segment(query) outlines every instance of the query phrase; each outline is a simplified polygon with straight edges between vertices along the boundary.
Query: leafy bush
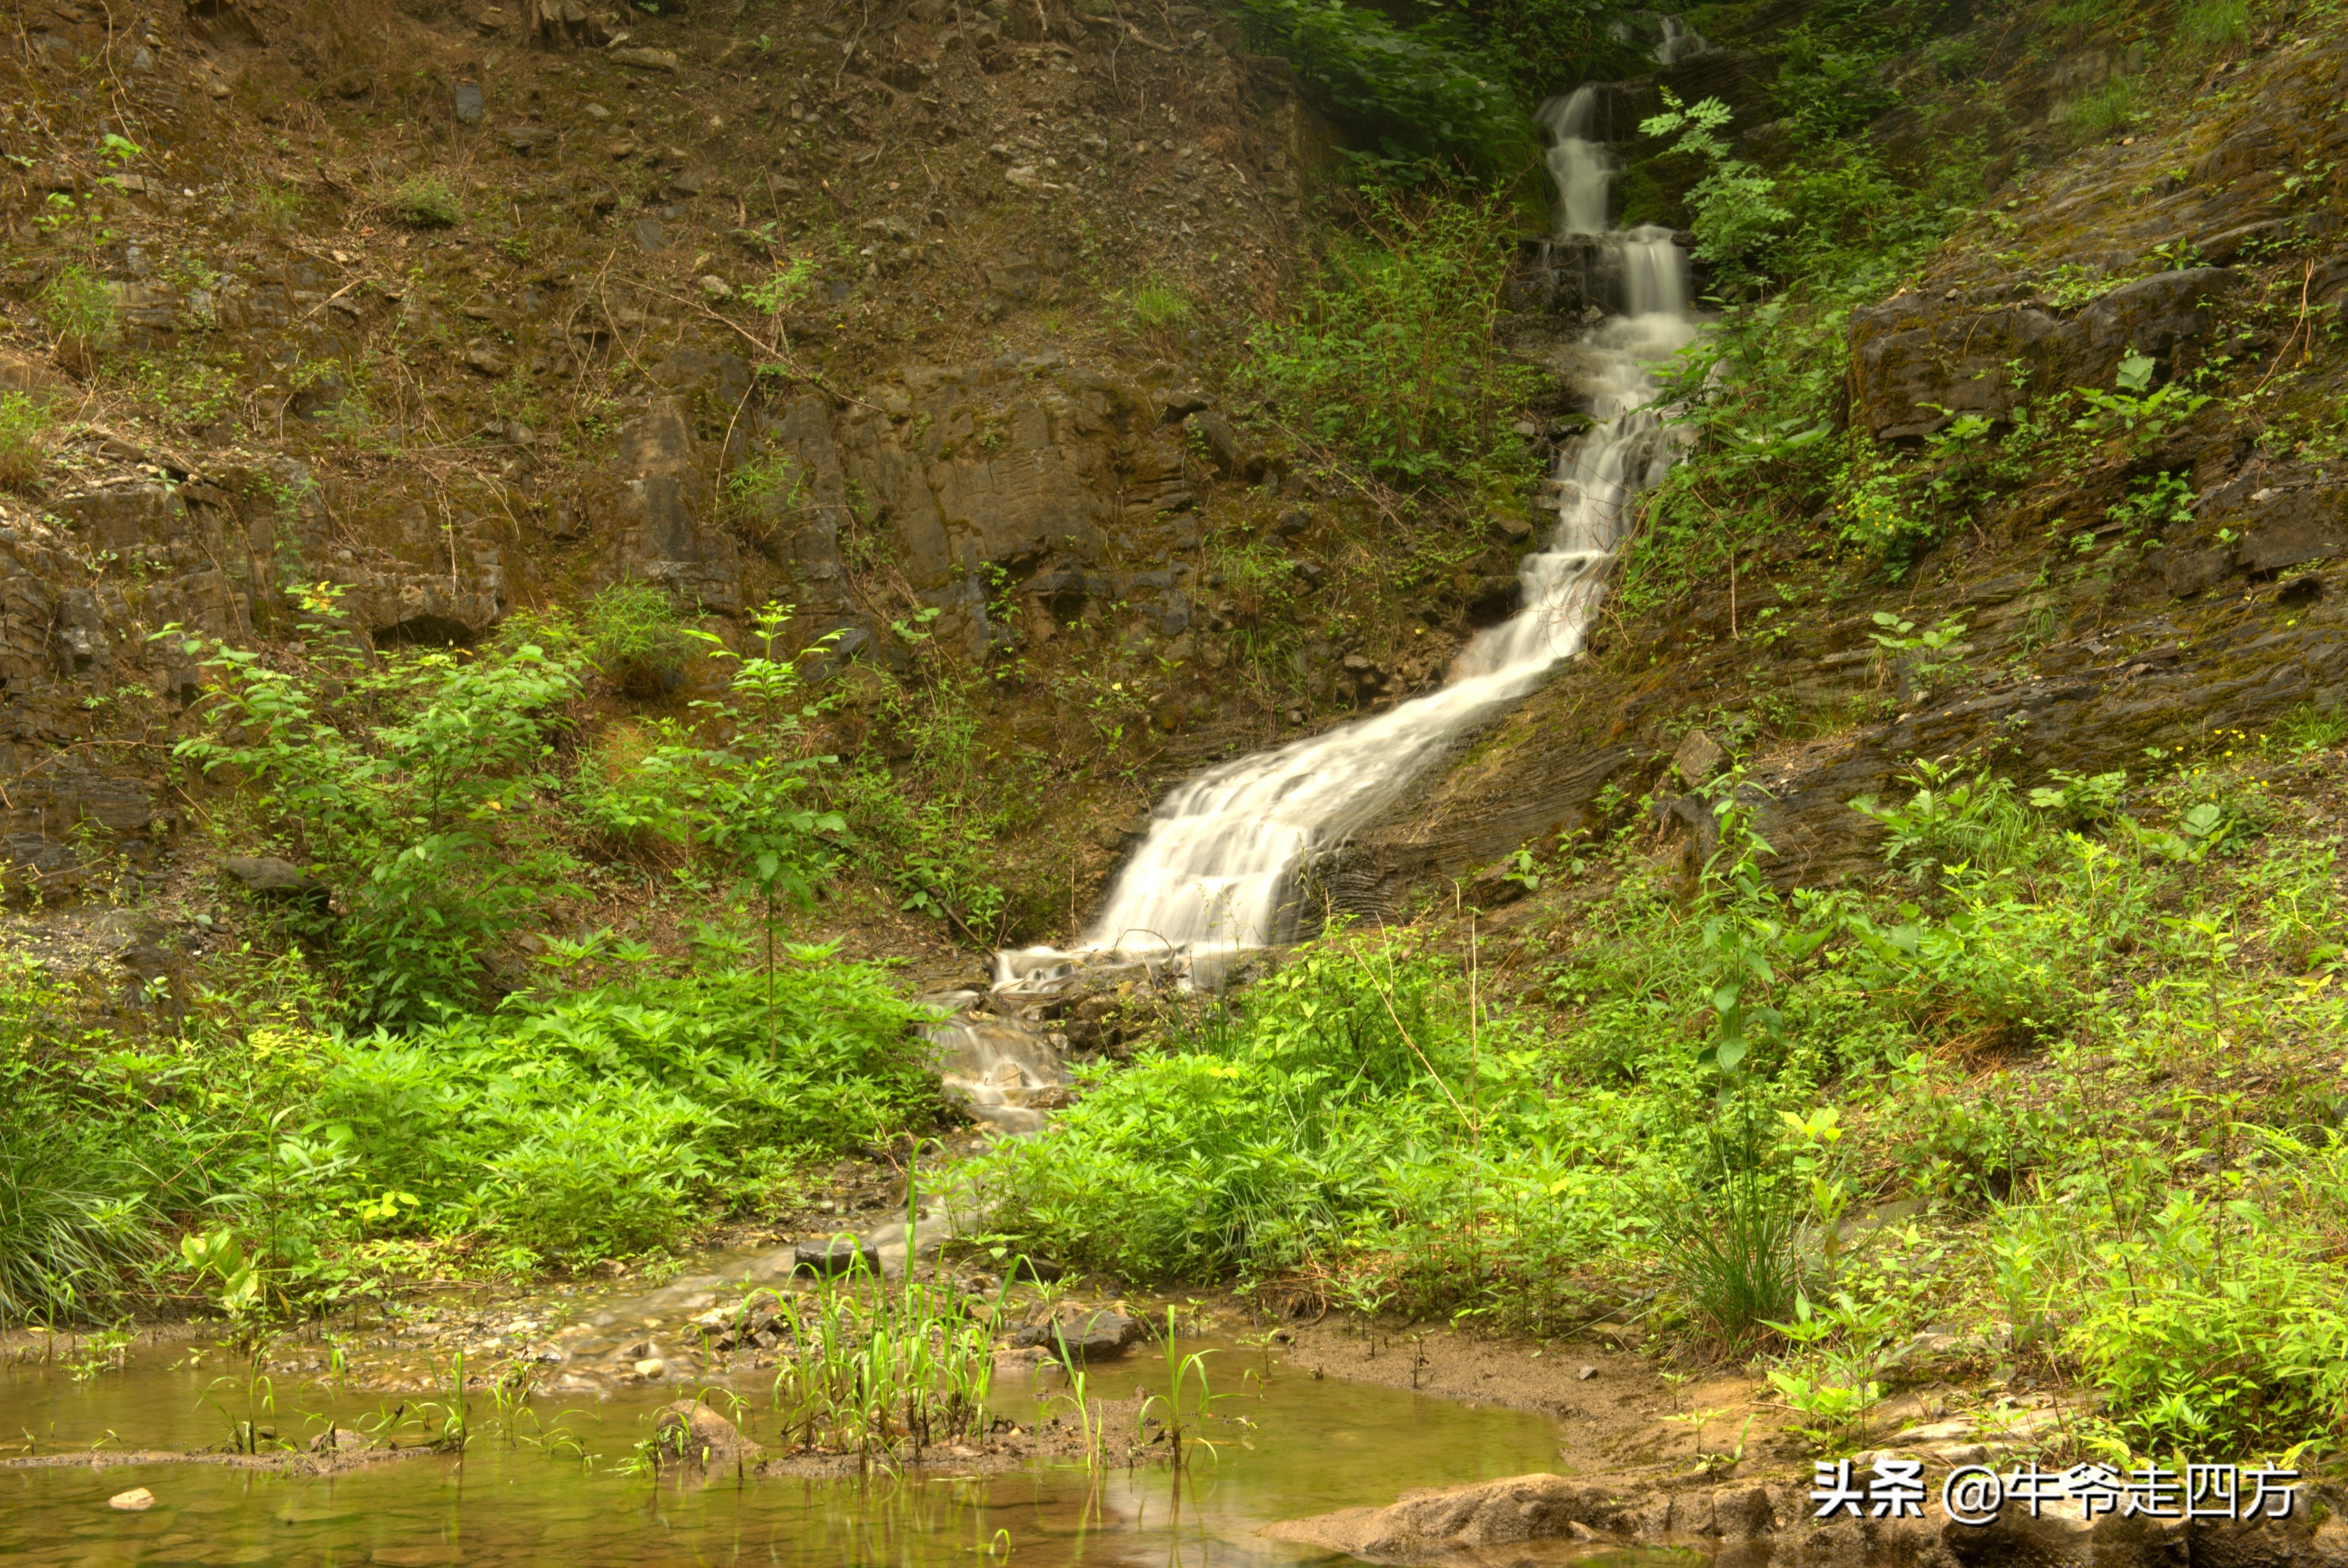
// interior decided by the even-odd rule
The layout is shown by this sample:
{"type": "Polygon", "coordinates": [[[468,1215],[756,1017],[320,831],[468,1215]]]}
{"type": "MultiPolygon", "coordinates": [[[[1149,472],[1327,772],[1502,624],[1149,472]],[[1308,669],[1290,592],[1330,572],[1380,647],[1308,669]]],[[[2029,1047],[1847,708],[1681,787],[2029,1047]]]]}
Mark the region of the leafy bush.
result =
{"type": "MultiPolygon", "coordinates": [[[[203,733],[180,743],[175,752],[210,775],[232,768],[301,856],[320,869],[345,906],[345,917],[318,930],[338,953],[358,1019],[408,1023],[474,1000],[484,949],[543,905],[569,862],[522,808],[537,797],[549,735],[579,684],[574,667],[530,642],[484,651],[392,651],[373,663],[329,650],[320,669],[282,669],[225,643],[187,638],[182,646],[212,671],[203,733]],[[346,684],[333,697],[320,675],[329,672],[346,684]]],[[[311,596],[313,611],[331,609],[332,593],[311,596]]]]}
{"type": "Polygon", "coordinates": [[[1961,765],[1947,759],[1918,759],[1900,781],[1912,787],[1907,802],[1896,806],[1879,804],[1876,796],[1861,796],[1849,803],[1852,808],[1885,826],[1884,858],[1918,882],[1931,881],[1955,865],[1990,866],[2010,863],[2032,825],[2014,799],[2012,783],[1982,771],[1967,781],[1961,765]]]}
{"type": "Polygon", "coordinates": [[[0,394],[0,489],[24,489],[37,481],[46,459],[51,420],[45,405],[26,393],[0,394]]]}
{"type": "Polygon", "coordinates": [[[1670,87],[1663,87],[1663,112],[1641,122],[1642,133],[1653,137],[1676,136],[1670,153],[1698,159],[1708,170],[1685,197],[1694,217],[1694,257],[1713,264],[1722,283],[1739,287],[1747,278],[1746,269],[1775,243],[1782,229],[1794,216],[1778,197],[1776,180],[1752,163],[1732,157],[1729,145],[1718,133],[1730,118],[1730,110],[1715,97],[1684,107],[1670,87]]]}
{"type": "Polygon", "coordinates": [[[2053,1191],[1999,1213],[1994,1241],[2020,1321],[2054,1341],[2107,1391],[2107,1414],[2137,1452],[2275,1452],[2296,1443],[2335,1438],[2348,1399],[2348,1317],[2339,1308],[2347,1283],[2331,1240],[2348,1184],[2348,1146],[2332,1134],[2312,1144],[2267,1132],[2265,1169],[2241,1197],[2222,1201],[2165,1172],[2154,1151],[2137,1148],[2066,1177],[2053,1191]]]}
{"type": "Polygon", "coordinates": [[[980,1163],[976,1177],[998,1229],[1049,1254],[1137,1277],[1211,1278],[1235,1270],[1259,1276],[1297,1266],[1382,1203],[1381,1163],[1439,1132],[1449,1090],[1426,1063],[1457,1072],[1460,1040],[1429,1016],[1436,975],[1429,967],[1401,965],[1365,945],[1341,938],[1309,953],[1232,1006],[1126,1071],[1104,1078],[1038,1137],[1003,1145],[980,1163]]]}
{"type": "Polygon", "coordinates": [[[418,175],[403,181],[392,193],[386,205],[395,220],[420,231],[455,227],[464,219],[463,208],[458,195],[446,181],[431,175],[418,175]]]}
{"type": "Polygon", "coordinates": [[[1257,329],[1241,375],[1293,420],[1298,434],[1395,481],[1423,484],[1441,477],[1528,476],[1530,457],[1506,425],[1540,382],[1538,370],[1506,359],[1492,337],[1513,240],[1500,202],[1382,198],[1373,202],[1367,220],[1331,244],[1290,319],[1257,329]]]}
{"type": "Polygon", "coordinates": [[[1779,41],[1783,55],[1774,91],[1786,128],[1800,141],[1814,144],[1830,142],[1856,130],[1899,101],[1897,93],[1883,81],[1879,61],[1869,51],[1838,47],[1807,24],[1789,27],[1779,41]]]}
{"type": "Polygon", "coordinates": [[[510,999],[489,1017],[449,1018],[401,1037],[383,1032],[320,1041],[314,1114],[353,1130],[352,1192],[404,1191],[419,1201],[387,1228],[445,1234],[476,1227],[510,1244],[572,1262],[641,1251],[672,1235],[721,1179],[758,1179],[768,1169],[846,1152],[933,1120],[941,1109],[914,1026],[918,1010],[896,997],[879,969],[836,961],[829,948],[790,948],[772,976],[775,1010],[768,1012],[768,974],[738,968],[510,999]]]}
{"type": "Polygon", "coordinates": [[[2082,137],[2097,138],[2116,134],[2133,122],[2137,93],[2134,82],[2127,77],[2114,76],[2074,99],[2065,112],[2065,122],[2082,137]]]}
{"type": "Polygon", "coordinates": [[[1381,150],[1369,168],[1409,178],[1437,164],[1495,172],[1519,165],[1529,142],[1529,121],[1508,83],[1509,67],[1501,54],[1484,46],[1457,19],[1443,13],[1406,27],[1383,11],[1338,0],[1232,0],[1235,8],[1264,47],[1291,60],[1304,77],[1324,89],[1340,113],[1381,150]]]}

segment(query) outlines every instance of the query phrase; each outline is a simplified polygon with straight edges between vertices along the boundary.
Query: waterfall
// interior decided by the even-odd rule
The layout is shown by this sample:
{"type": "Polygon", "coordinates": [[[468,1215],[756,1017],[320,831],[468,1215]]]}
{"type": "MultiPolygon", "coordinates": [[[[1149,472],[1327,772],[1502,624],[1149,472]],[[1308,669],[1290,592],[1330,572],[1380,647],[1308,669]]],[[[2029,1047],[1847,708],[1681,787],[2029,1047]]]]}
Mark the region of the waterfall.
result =
{"type": "Polygon", "coordinates": [[[1581,651],[1636,493],[1659,479],[1681,450],[1677,436],[1650,405],[1657,389],[1650,369],[1692,340],[1684,260],[1666,229],[1609,230],[1608,202],[1612,164],[1592,132],[1600,89],[1585,87],[1544,107],[1540,117],[1556,138],[1547,160],[1559,191],[1560,235],[1600,236],[1622,280],[1624,312],[1600,323],[1585,340],[1591,427],[1557,459],[1558,522],[1546,545],[1521,563],[1522,610],[1506,623],[1480,631],[1458,656],[1443,688],[1367,719],[1215,768],[1175,788],[1154,811],[1149,826],[1077,949],[1009,949],[997,956],[997,989],[1043,989],[1077,965],[1105,959],[1176,963],[1194,984],[1212,985],[1237,952],[1290,938],[1305,922],[1300,875],[1312,858],[1368,823],[1469,727],[1538,687],[1557,664],[1581,651]]]}

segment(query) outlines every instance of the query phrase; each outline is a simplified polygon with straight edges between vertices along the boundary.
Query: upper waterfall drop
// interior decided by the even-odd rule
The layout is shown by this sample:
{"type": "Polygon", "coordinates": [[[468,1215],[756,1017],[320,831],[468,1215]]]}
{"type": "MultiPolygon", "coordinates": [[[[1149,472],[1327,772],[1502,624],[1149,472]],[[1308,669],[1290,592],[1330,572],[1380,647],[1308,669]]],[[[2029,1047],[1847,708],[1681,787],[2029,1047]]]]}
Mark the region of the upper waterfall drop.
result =
{"type": "Polygon", "coordinates": [[[1581,651],[1636,493],[1662,478],[1682,443],[1651,405],[1657,389],[1649,367],[1686,345],[1697,330],[1688,313],[1684,260],[1667,229],[1612,230],[1607,225],[1612,162],[1593,132],[1601,88],[1585,87],[1544,107],[1540,118],[1557,138],[1547,160],[1559,191],[1560,236],[1597,236],[1621,282],[1622,307],[1583,339],[1592,373],[1587,400],[1596,423],[1557,459],[1558,523],[1546,545],[1521,563],[1522,610],[1508,621],[1478,633],[1459,655],[1444,687],[1385,712],[1217,767],[1175,788],[1154,811],[1149,827],[1076,951],[1033,948],[998,954],[997,989],[1045,986],[1088,953],[1168,958],[1185,965],[1193,983],[1213,984],[1236,952],[1288,939],[1303,925],[1299,874],[1310,857],[1365,825],[1470,725],[1537,687],[1559,662],[1581,651]]]}

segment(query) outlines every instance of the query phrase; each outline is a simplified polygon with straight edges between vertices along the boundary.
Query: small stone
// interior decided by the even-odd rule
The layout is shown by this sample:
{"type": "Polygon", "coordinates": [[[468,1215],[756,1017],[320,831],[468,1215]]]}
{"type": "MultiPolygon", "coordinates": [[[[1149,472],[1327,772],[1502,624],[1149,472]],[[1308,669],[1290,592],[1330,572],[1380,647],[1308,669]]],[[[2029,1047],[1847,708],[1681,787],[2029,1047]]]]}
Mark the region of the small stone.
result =
{"type": "Polygon", "coordinates": [[[584,112],[592,118],[599,121],[605,120],[611,118],[611,111],[600,104],[590,102],[584,106],[584,112]]]}
{"type": "Polygon", "coordinates": [[[140,1487],[115,1494],[108,1500],[108,1508],[128,1512],[141,1512],[153,1508],[157,1500],[149,1489],[140,1487]]]}
{"type": "Polygon", "coordinates": [[[1539,427],[1531,421],[1520,420],[1514,423],[1510,427],[1512,432],[1520,436],[1529,438],[1535,436],[1539,432],[1539,427]]]}
{"type": "Polygon", "coordinates": [[[611,50],[609,57],[620,64],[636,68],[673,73],[681,69],[678,56],[671,51],[647,47],[629,47],[611,50]]]}
{"type": "Polygon", "coordinates": [[[1292,508],[1279,513],[1272,532],[1281,538],[1292,538],[1304,532],[1312,527],[1313,518],[1305,511],[1292,508]]]}
{"type": "Polygon", "coordinates": [[[697,280],[697,286],[704,294],[713,300],[722,301],[732,298],[734,292],[723,279],[714,275],[704,275],[697,280]]]}
{"type": "Polygon", "coordinates": [[[666,1369],[665,1362],[662,1358],[651,1357],[632,1362],[632,1369],[637,1376],[648,1378],[655,1378],[664,1375],[666,1369]]]}
{"type": "Polygon", "coordinates": [[[461,357],[462,363],[468,367],[481,374],[494,379],[505,376],[510,369],[510,361],[493,349],[482,344],[467,350],[461,357]]]}
{"type": "Polygon", "coordinates": [[[460,82],[454,88],[454,109],[458,118],[464,123],[477,123],[484,117],[484,98],[481,87],[477,83],[460,82]]]}
{"type": "Polygon", "coordinates": [[[1008,182],[1023,188],[1035,188],[1045,184],[1035,166],[1013,166],[1005,171],[1005,178],[1008,182]]]}
{"type": "Polygon", "coordinates": [[[613,140],[607,145],[606,151],[609,157],[616,160],[628,159],[637,151],[639,143],[630,138],[623,137],[613,140]]]}
{"type": "Polygon", "coordinates": [[[321,1454],[350,1453],[366,1451],[376,1448],[376,1440],[365,1433],[342,1427],[334,1427],[314,1436],[307,1444],[311,1452],[321,1454]]]}
{"type": "Polygon", "coordinates": [[[1510,513],[1502,513],[1495,516],[1492,519],[1494,525],[1507,539],[1513,543],[1520,544],[1529,538],[1533,531],[1531,524],[1522,517],[1510,513]]]}
{"type": "Polygon", "coordinates": [[[1594,1365],[1585,1364],[1579,1367],[1575,1374],[1576,1379],[1581,1381],[1590,1380],[1599,1376],[1599,1368],[1594,1365]]]}

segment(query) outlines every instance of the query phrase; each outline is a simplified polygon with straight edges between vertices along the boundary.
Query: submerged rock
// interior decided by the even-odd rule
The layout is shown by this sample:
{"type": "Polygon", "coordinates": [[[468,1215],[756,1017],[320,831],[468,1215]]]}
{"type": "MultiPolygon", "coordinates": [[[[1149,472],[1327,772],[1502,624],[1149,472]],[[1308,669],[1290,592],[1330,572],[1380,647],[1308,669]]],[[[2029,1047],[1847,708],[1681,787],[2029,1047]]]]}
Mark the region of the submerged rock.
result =
{"type": "Polygon", "coordinates": [[[755,1462],[763,1456],[764,1448],[746,1438],[733,1421],[710,1408],[690,1399],[675,1402],[660,1410],[654,1431],[654,1452],[658,1462],[718,1467],[755,1462]]]}
{"type": "Polygon", "coordinates": [[[1145,1326],[1138,1320],[1107,1309],[1097,1309],[1080,1314],[1065,1322],[1056,1321],[1016,1330],[1010,1338],[1014,1348],[1036,1347],[1074,1360],[1105,1359],[1122,1355],[1145,1334],[1145,1326]]]}
{"type": "Polygon", "coordinates": [[[860,1256],[867,1269],[878,1274],[880,1266],[880,1250],[869,1244],[845,1236],[799,1242],[793,1250],[795,1271],[825,1277],[848,1273],[860,1256]]]}

